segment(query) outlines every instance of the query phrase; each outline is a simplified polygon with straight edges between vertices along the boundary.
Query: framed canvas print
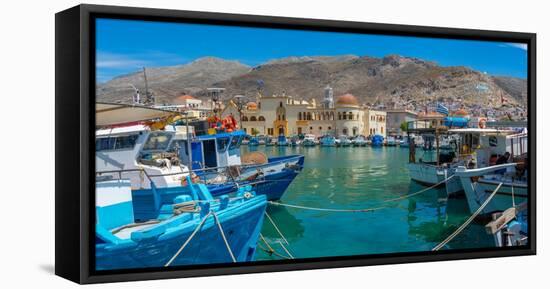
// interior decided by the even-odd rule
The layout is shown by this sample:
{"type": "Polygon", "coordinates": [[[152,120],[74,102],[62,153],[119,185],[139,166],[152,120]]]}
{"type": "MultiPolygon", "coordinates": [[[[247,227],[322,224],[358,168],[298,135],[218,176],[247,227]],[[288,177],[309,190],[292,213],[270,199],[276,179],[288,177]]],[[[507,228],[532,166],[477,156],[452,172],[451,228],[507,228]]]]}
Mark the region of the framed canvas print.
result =
{"type": "Polygon", "coordinates": [[[79,283],[89,283],[446,260],[535,254],[536,229],[535,130],[535,34],[197,12],[106,6],[81,5],[56,14],[56,274],[79,283]]]}

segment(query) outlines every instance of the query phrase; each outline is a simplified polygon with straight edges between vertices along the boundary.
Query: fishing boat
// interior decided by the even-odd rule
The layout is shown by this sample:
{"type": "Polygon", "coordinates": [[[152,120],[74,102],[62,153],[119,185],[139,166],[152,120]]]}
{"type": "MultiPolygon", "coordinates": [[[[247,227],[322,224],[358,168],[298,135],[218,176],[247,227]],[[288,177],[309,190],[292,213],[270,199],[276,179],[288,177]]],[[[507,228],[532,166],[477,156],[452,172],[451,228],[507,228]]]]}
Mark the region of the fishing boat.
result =
{"type": "MultiPolygon", "coordinates": [[[[153,176],[158,190],[178,188],[186,185],[185,178],[192,171],[193,180],[206,184],[212,195],[217,196],[234,192],[237,187],[251,184],[257,194],[265,194],[269,200],[278,200],[303,167],[304,159],[302,155],[281,156],[268,158],[258,151],[241,156],[240,145],[245,135],[243,131],[223,132],[212,134],[202,133],[199,128],[205,125],[199,122],[190,126],[170,125],[162,126],[163,130],[153,130],[151,126],[142,124],[112,127],[108,127],[96,130],[96,170],[106,175],[117,175],[116,171],[125,170],[125,174],[131,181],[133,189],[149,189],[149,183],[145,180],[144,175],[153,176]]],[[[103,117],[98,113],[98,119],[103,117]]],[[[134,106],[132,109],[141,109],[134,106]]]]}
{"type": "Polygon", "coordinates": [[[364,136],[360,135],[357,135],[352,141],[352,145],[355,147],[363,147],[367,145],[367,142],[364,136]]]}
{"type": "MultiPolygon", "coordinates": [[[[409,162],[407,166],[409,173],[411,179],[416,182],[428,186],[444,186],[448,196],[455,196],[462,192],[462,185],[458,178],[452,177],[457,167],[464,162],[458,162],[456,148],[458,148],[458,143],[455,143],[455,149],[445,150],[440,151],[438,145],[435,154],[430,152],[417,160],[416,154],[417,148],[416,140],[421,140],[432,139],[439,140],[439,135],[447,133],[448,129],[445,127],[440,127],[434,128],[425,121],[414,121],[408,123],[407,135],[404,139],[409,149],[409,162]],[[419,135],[419,137],[413,136],[413,133],[419,135]]],[[[425,147],[421,143],[419,147],[425,147]]]]}
{"type": "Polygon", "coordinates": [[[255,147],[260,145],[259,139],[256,137],[251,137],[248,143],[249,148],[250,147],[255,147]]]}
{"type": "Polygon", "coordinates": [[[336,140],[333,136],[329,135],[325,135],[321,137],[320,141],[320,145],[323,147],[332,147],[336,146],[336,140]]]}
{"type": "Polygon", "coordinates": [[[386,139],[385,145],[388,146],[395,146],[397,145],[397,141],[395,137],[393,136],[388,136],[386,139]]]}
{"type": "Polygon", "coordinates": [[[343,147],[347,147],[351,146],[352,143],[350,139],[345,135],[341,135],[338,139],[338,141],[337,145],[343,147]]]}
{"type": "Polygon", "coordinates": [[[188,176],[189,185],[180,190],[159,194],[153,181],[149,189],[135,191],[131,189],[131,179],[110,179],[103,176],[96,181],[95,261],[96,271],[108,270],[155,267],[155,268],[182,265],[246,262],[253,261],[267,203],[265,196],[256,196],[251,186],[241,187],[233,199],[225,195],[215,200],[204,184],[193,184],[188,176]]]}
{"type": "Polygon", "coordinates": [[[289,144],[288,140],[285,135],[279,135],[277,139],[277,146],[288,146],[289,144]]]}
{"type": "Polygon", "coordinates": [[[528,244],[528,232],[529,228],[528,223],[528,217],[527,202],[523,202],[502,212],[492,213],[492,221],[488,223],[485,227],[488,234],[493,236],[495,245],[495,247],[503,247],[522,246],[528,244]]]}
{"type": "Polygon", "coordinates": [[[315,137],[313,134],[306,134],[303,139],[302,144],[305,147],[311,147],[316,146],[316,142],[315,137]]]}
{"type": "Polygon", "coordinates": [[[379,147],[383,146],[384,142],[384,137],[381,135],[374,135],[371,139],[371,146],[375,147],[379,147]]]}
{"type": "Polygon", "coordinates": [[[528,197],[527,180],[527,168],[524,163],[506,163],[482,168],[468,169],[462,166],[457,168],[455,173],[462,183],[471,214],[478,210],[491,194],[496,191],[497,192],[481,212],[481,216],[497,212],[501,212],[516,205],[527,201],[528,197]]]}
{"type": "Polygon", "coordinates": [[[527,146],[526,142],[527,138],[526,134],[518,134],[515,130],[484,128],[469,128],[449,129],[445,127],[439,127],[435,128],[415,122],[410,122],[408,133],[417,133],[421,135],[429,135],[433,141],[434,152],[430,152],[417,160],[416,155],[416,145],[412,142],[409,151],[409,161],[408,168],[411,179],[415,181],[429,186],[439,184],[446,187],[447,196],[455,196],[461,194],[465,189],[462,182],[457,177],[453,177],[458,167],[477,168],[482,168],[494,165],[497,158],[516,147],[516,151],[524,155],[527,146]],[[439,144],[442,135],[449,139],[448,148],[442,148],[439,144]]]}
{"type": "Polygon", "coordinates": [[[276,144],[276,139],[270,137],[266,137],[265,140],[265,145],[268,146],[275,146],[276,144]]]}
{"type": "Polygon", "coordinates": [[[266,143],[266,137],[262,135],[258,136],[258,141],[259,145],[265,145],[266,143]]]}
{"type": "Polygon", "coordinates": [[[290,140],[289,145],[292,146],[298,146],[300,145],[302,141],[300,140],[299,136],[295,135],[290,138],[290,140]]]}

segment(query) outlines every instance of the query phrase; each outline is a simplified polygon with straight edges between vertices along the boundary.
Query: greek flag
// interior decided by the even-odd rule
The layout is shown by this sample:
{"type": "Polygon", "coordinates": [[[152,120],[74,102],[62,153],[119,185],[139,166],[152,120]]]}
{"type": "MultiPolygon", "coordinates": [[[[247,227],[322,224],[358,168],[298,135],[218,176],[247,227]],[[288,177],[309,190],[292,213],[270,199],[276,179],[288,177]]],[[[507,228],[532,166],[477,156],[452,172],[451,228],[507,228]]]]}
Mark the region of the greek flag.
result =
{"type": "Polygon", "coordinates": [[[449,115],[449,109],[445,106],[439,103],[438,103],[437,107],[436,112],[446,115],[449,115]]]}

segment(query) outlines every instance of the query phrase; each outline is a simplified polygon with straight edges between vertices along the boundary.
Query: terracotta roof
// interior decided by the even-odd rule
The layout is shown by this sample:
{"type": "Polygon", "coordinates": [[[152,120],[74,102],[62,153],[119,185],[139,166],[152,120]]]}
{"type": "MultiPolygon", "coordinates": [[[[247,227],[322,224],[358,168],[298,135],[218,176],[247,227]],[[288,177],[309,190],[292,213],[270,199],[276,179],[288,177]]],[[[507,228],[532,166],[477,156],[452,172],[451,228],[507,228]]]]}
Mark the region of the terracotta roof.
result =
{"type": "Polygon", "coordinates": [[[254,102],[248,102],[246,105],[247,109],[249,110],[253,110],[257,109],[257,104],[254,102]]]}
{"type": "Polygon", "coordinates": [[[356,97],[351,94],[348,93],[340,96],[337,98],[336,103],[338,105],[351,105],[358,106],[359,104],[359,103],[356,97]]]}
{"type": "Polygon", "coordinates": [[[192,100],[196,99],[196,98],[190,95],[182,95],[178,97],[173,101],[177,103],[183,103],[187,101],[185,100],[192,100]]]}
{"type": "Polygon", "coordinates": [[[466,116],[470,114],[466,111],[467,110],[461,109],[458,110],[453,113],[453,115],[460,116],[466,116]]]}

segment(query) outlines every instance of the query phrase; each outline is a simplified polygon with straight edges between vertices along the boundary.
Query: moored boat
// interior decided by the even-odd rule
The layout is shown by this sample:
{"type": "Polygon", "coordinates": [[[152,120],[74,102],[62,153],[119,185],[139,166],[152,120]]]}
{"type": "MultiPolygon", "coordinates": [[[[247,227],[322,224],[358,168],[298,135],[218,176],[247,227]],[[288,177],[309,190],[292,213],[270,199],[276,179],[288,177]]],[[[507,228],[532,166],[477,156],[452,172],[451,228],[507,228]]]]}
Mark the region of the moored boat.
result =
{"type": "Polygon", "coordinates": [[[381,135],[373,135],[371,139],[371,146],[375,147],[379,147],[383,146],[384,142],[384,137],[381,135]]]}
{"type": "Polygon", "coordinates": [[[332,147],[336,146],[336,140],[333,136],[329,135],[325,135],[320,138],[320,145],[323,147],[332,147]]]}
{"type": "Polygon", "coordinates": [[[302,144],[305,147],[311,147],[316,146],[315,137],[314,135],[310,134],[306,134],[303,139],[302,144]]]}
{"type": "Polygon", "coordinates": [[[190,168],[195,179],[206,184],[212,195],[217,196],[234,192],[237,187],[250,184],[258,194],[266,194],[269,200],[278,200],[303,167],[304,159],[303,155],[294,155],[269,158],[256,152],[253,157],[241,156],[240,146],[245,134],[241,131],[194,135],[194,126],[167,126],[162,130],[153,130],[147,125],[131,125],[126,126],[104,128],[96,131],[96,170],[106,175],[115,175],[113,171],[126,170],[125,174],[131,181],[132,189],[149,189],[149,182],[145,181],[144,175],[154,176],[156,185],[159,190],[166,188],[173,189],[185,186],[185,177],[190,174],[190,168]]]}
{"type": "Polygon", "coordinates": [[[367,145],[367,142],[364,136],[360,135],[357,135],[352,141],[353,146],[358,147],[363,147],[367,145]]]}
{"type": "Polygon", "coordinates": [[[482,168],[468,169],[465,167],[458,167],[455,173],[462,183],[470,211],[472,213],[478,210],[491,194],[496,191],[494,196],[480,213],[484,215],[505,210],[528,200],[527,177],[527,168],[525,164],[511,163],[506,163],[482,168]]]}
{"type": "Polygon", "coordinates": [[[385,145],[388,146],[395,146],[397,145],[397,141],[395,137],[393,136],[388,136],[386,139],[385,145]]]}
{"type": "Polygon", "coordinates": [[[345,147],[349,147],[352,143],[350,139],[345,135],[341,135],[338,139],[338,146],[345,147]]]}
{"type": "Polygon", "coordinates": [[[240,188],[234,199],[225,195],[215,200],[204,184],[193,184],[173,193],[160,195],[155,189],[155,185],[151,185],[151,190],[131,191],[131,181],[127,179],[108,179],[101,177],[96,183],[96,195],[95,258],[96,270],[108,270],[202,264],[241,262],[253,261],[267,203],[265,196],[256,196],[249,186],[240,188]]]}

